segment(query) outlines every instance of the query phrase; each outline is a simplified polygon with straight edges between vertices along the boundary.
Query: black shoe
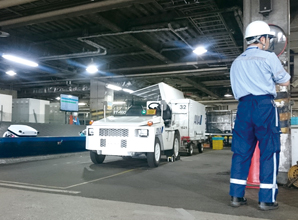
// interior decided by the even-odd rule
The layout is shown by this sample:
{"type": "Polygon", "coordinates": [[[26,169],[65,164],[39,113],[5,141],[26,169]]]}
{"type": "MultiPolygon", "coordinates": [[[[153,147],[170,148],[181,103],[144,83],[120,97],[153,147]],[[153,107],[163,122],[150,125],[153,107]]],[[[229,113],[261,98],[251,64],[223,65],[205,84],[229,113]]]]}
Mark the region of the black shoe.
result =
{"type": "Polygon", "coordinates": [[[277,202],[271,203],[260,202],[259,205],[259,209],[264,211],[278,209],[278,204],[277,202]]]}
{"type": "Polygon", "coordinates": [[[246,205],[247,203],[247,199],[243,197],[241,198],[237,197],[233,197],[232,195],[230,205],[233,207],[238,207],[242,205],[246,205]]]}

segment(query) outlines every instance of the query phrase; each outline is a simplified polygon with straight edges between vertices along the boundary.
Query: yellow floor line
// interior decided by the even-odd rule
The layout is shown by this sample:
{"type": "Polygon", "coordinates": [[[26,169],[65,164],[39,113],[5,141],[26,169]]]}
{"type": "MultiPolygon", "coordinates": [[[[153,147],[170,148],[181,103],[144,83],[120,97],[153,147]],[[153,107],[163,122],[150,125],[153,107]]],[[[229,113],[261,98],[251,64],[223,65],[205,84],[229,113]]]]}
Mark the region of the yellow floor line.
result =
{"type": "Polygon", "coordinates": [[[98,181],[110,178],[124,174],[132,171],[136,170],[138,169],[130,169],[132,170],[128,170],[118,173],[104,177],[89,181],[80,183],[66,187],[62,188],[65,189],[73,188],[74,187],[83,185],[98,181]]]}

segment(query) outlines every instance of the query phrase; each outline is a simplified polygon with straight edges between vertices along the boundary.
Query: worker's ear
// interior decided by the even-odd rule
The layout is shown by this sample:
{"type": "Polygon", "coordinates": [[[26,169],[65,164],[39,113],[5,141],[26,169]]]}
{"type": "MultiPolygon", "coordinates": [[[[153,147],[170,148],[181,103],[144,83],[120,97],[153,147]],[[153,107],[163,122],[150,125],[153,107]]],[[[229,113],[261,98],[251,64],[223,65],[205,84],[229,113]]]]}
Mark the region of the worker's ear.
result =
{"type": "Polygon", "coordinates": [[[260,39],[260,42],[264,44],[266,43],[266,39],[263,35],[260,39]]]}

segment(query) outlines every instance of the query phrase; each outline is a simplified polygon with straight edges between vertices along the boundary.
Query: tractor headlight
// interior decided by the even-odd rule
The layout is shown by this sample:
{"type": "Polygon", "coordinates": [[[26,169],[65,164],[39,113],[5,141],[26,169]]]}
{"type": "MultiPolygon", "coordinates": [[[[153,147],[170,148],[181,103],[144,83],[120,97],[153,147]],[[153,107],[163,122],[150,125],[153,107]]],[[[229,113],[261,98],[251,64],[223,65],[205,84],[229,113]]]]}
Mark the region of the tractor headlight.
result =
{"type": "Polygon", "coordinates": [[[138,129],[137,132],[138,136],[141,137],[147,137],[149,134],[149,130],[147,129],[138,129]]]}
{"type": "Polygon", "coordinates": [[[88,136],[93,136],[94,134],[94,129],[92,128],[88,128],[88,136]]]}

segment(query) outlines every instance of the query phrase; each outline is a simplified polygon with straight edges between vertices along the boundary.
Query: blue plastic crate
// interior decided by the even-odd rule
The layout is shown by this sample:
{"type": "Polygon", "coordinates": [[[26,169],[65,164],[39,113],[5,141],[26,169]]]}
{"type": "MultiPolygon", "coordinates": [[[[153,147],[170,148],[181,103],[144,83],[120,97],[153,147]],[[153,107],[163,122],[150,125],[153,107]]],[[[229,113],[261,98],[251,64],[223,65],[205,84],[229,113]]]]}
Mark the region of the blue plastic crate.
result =
{"type": "Polygon", "coordinates": [[[224,137],[212,137],[212,140],[224,140],[224,137]]]}
{"type": "Polygon", "coordinates": [[[291,125],[298,125],[298,117],[291,117],[291,125]]]}

